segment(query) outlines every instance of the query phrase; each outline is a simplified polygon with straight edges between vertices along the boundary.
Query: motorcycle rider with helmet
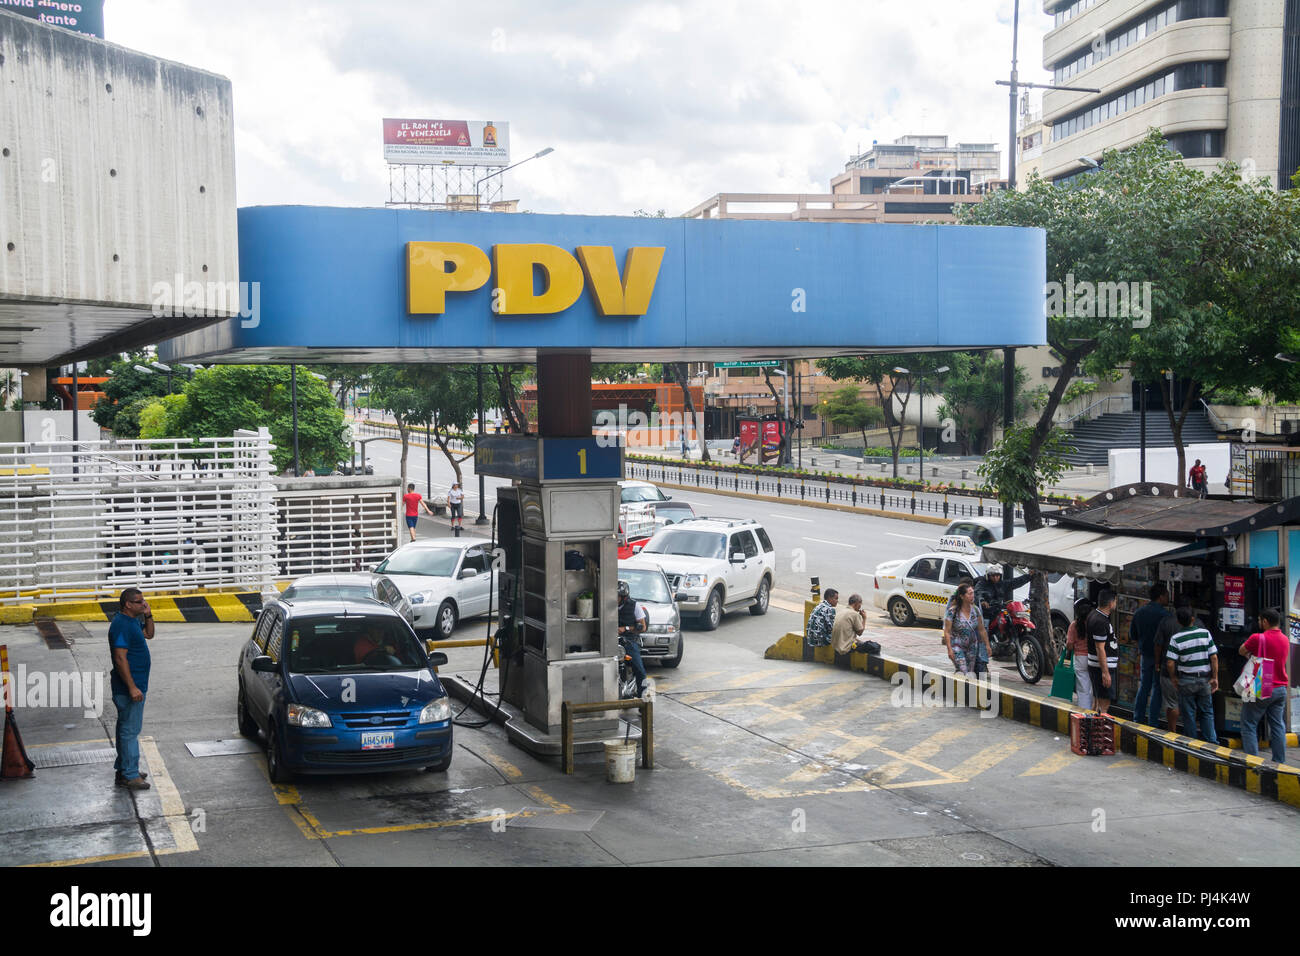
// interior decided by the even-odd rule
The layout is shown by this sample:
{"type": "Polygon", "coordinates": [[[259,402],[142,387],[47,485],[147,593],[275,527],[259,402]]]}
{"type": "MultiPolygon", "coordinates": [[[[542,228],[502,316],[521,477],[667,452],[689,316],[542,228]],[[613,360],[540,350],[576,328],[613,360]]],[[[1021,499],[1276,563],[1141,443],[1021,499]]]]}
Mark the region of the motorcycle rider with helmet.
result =
{"type": "MultiPolygon", "coordinates": [[[[1032,573],[1014,577],[1009,581],[1003,582],[1002,567],[997,564],[992,564],[984,576],[975,583],[975,597],[985,621],[986,631],[992,639],[994,632],[993,624],[1014,594],[1015,590],[1031,580],[1032,573]]],[[[982,656],[984,652],[982,645],[978,651],[982,656]]]]}
{"type": "Polygon", "coordinates": [[[627,582],[620,580],[617,585],[618,605],[618,632],[620,643],[631,660],[631,667],[638,680],[638,695],[644,694],[648,679],[642,660],[638,634],[645,631],[648,626],[648,616],[644,608],[630,598],[630,588],[627,582]]]}

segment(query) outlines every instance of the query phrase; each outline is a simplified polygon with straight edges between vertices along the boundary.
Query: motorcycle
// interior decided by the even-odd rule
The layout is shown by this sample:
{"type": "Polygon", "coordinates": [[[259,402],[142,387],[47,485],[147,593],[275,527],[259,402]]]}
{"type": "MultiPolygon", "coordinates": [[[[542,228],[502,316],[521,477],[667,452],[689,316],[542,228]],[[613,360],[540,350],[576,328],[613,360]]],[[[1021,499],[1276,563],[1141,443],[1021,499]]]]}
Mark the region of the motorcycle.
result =
{"type": "Polygon", "coordinates": [[[1028,684],[1037,683],[1047,670],[1045,651],[1026,605],[1019,601],[1010,601],[992,620],[989,627],[990,648],[995,659],[1003,659],[1014,653],[1018,672],[1022,680],[1028,684]]]}
{"type": "MultiPolygon", "coordinates": [[[[624,649],[624,641],[635,640],[634,636],[619,636],[619,643],[620,654],[619,659],[617,683],[620,700],[636,699],[642,695],[638,693],[638,678],[631,665],[631,657],[624,649]]],[[[653,693],[653,681],[647,678],[646,696],[653,693]]]]}

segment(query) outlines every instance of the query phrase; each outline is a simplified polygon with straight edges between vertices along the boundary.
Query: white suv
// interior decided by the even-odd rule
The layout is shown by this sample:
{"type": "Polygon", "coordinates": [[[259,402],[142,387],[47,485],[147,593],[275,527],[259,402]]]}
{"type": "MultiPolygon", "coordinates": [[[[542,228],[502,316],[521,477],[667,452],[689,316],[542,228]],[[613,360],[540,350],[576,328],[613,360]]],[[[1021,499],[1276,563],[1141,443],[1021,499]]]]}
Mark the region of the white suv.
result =
{"type": "Polygon", "coordinates": [[[659,530],[640,551],[647,561],[662,568],[674,593],[684,592],[685,598],[677,602],[682,615],[694,617],[704,630],[714,630],[726,612],[747,605],[752,615],[766,614],[775,580],[775,550],[764,528],[753,519],[693,518],[659,530]]]}

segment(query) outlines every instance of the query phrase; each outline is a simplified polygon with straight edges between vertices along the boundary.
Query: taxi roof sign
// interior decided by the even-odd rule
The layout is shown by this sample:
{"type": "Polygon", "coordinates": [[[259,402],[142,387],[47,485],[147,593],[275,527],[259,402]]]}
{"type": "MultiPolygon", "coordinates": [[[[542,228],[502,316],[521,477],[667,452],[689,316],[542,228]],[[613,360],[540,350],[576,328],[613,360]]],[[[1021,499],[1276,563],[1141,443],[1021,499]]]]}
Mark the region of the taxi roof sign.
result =
{"type": "Polygon", "coordinates": [[[939,540],[938,552],[953,552],[973,556],[979,555],[982,550],[970,537],[963,535],[943,535],[939,540]]]}

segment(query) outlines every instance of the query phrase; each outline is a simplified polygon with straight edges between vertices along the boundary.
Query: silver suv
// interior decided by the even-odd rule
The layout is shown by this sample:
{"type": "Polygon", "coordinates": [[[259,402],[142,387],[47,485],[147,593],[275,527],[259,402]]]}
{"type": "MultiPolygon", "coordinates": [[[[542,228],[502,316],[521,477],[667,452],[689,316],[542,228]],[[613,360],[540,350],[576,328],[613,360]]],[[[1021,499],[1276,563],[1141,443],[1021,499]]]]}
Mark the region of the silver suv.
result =
{"type": "Polygon", "coordinates": [[[767,532],[759,522],[751,519],[709,518],[688,519],[658,531],[639,552],[664,570],[673,592],[685,594],[678,604],[683,617],[693,617],[704,630],[713,630],[719,625],[725,611],[747,606],[752,615],[766,614],[775,580],[775,551],[767,532]]]}

